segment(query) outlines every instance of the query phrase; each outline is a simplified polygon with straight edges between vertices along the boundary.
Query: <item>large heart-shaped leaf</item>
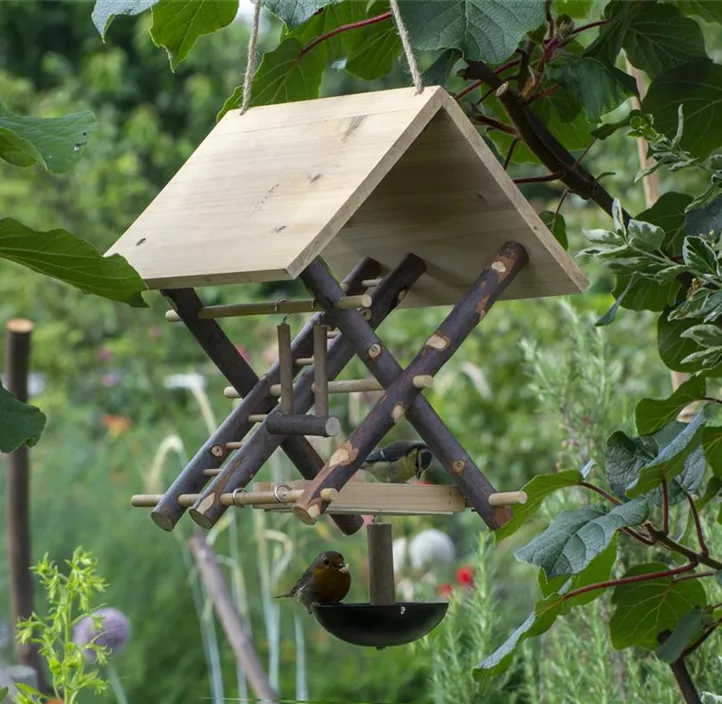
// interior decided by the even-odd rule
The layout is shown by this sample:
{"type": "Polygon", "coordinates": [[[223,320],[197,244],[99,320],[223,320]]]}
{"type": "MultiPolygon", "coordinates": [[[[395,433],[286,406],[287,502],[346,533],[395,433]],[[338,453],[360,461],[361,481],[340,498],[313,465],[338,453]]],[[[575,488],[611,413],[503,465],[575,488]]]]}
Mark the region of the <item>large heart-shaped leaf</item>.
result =
{"type": "Polygon", "coordinates": [[[592,560],[606,549],[612,540],[616,531],[620,528],[639,525],[647,519],[649,512],[649,506],[645,500],[640,499],[619,505],[608,511],[604,506],[588,506],[572,511],[563,512],[556,517],[547,530],[515,553],[517,558],[538,566],[544,571],[548,580],[558,576],[578,574],[587,567],[592,560]]]}
{"type": "Polygon", "coordinates": [[[368,81],[376,80],[390,73],[402,48],[400,39],[396,26],[389,21],[374,26],[366,35],[360,48],[352,55],[348,59],[345,66],[346,71],[368,81]]]}
{"type": "Polygon", "coordinates": [[[16,262],[45,275],[64,281],[87,293],[93,294],[139,307],[146,307],[141,294],[147,287],[139,275],[124,258],[117,254],[107,257],[102,256],[95,247],[64,230],[58,229],[45,232],[36,231],[11,218],[0,219],[0,257],[16,262]]]}
{"type": "Polygon", "coordinates": [[[680,66],[706,57],[705,45],[701,29],[697,22],[686,17],[675,6],[644,2],[642,11],[636,13],[629,25],[623,41],[624,48],[631,63],[653,77],[680,66]]]}
{"type": "Polygon", "coordinates": [[[277,16],[290,28],[294,28],[300,25],[322,8],[340,0],[262,0],[262,4],[277,16]]]}
{"type": "Polygon", "coordinates": [[[107,31],[116,15],[137,15],[150,8],[160,0],[96,0],[92,15],[92,20],[96,28],[104,40],[107,31]]]}
{"type": "Polygon", "coordinates": [[[494,532],[495,539],[499,541],[513,534],[527,521],[536,514],[545,498],[554,492],[564,488],[580,484],[583,480],[582,473],[576,470],[568,470],[554,474],[540,475],[533,478],[521,488],[527,494],[527,502],[514,507],[513,518],[494,532]]]}
{"type": "Polygon", "coordinates": [[[162,0],[152,7],[153,21],[150,33],[155,45],[164,47],[169,55],[171,69],[175,69],[187,56],[200,36],[210,34],[231,24],[238,13],[238,0],[162,0]]]}
{"type": "Polygon", "coordinates": [[[680,146],[696,157],[704,158],[722,145],[722,130],[717,128],[722,122],[722,66],[706,60],[689,63],[657,76],[650,85],[649,90],[643,102],[644,111],[653,114],[655,127],[672,138],[676,134],[678,118],[678,106],[682,103],[684,112],[684,128],[680,146]]]}
{"type": "Polygon", "coordinates": [[[673,631],[656,651],[657,657],[664,662],[671,664],[678,660],[682,655],[686,647],[691,644],[701,631],[703,623],[703,613],[701,609],[695,608],[680,619],[673,631]]]}
{"type": "Polygon", "coordinates": [[[685,233],[689,236],[710,235],[717,237],[722,230],[722,195],[719,195],[704,207],[691,211],[686,214],[684,221],[684,227],[685,233]]]}
{"type": "Polygon", "coordinates": [[[704,397],[706,389],[706,380],[701,377],[693,377],[682,383],[668,398],[662,400],[652,399],[642,399],[637,405],[635,414],[637,429],[641,435],[651,435],[674,420],[681,410],[689,404],[704,397]]]}
{"type": "Polygon", "coordinates": [[[616,108],[629,97],[636,94],[636,83],[632,77],[613,66],[593,57],[569,56],[563,61],[549,65],[547,71],[549,78],[569,90],[583,106],[588,119],[593,122],[597,122],[605,114],[616,108]]]}
{"type": "MultiPolygon", "coordinates": [[[[698,580],[674,581],[670,576],[657,579],[618,586],[613,593],[612,602],[616,609],[609,622],[610,634],[614,648],[621,649],[636,645],[654,650],[659,646],[658,636],[666,630],[672,630],[683,617],[695,608],[706,605],[706,593],[698,580]]],[[[670,569],[664,563],[648,563],[632,567],[624,577],[630,577],[664,571],[670,569]]]]}
{"type": "Polygon", "coordinates": [[[524,34],[543,24],[545,19],[544,2],[540,0],[462,0],[405,0],[401,5],[403,18],[411,37],[414,48],[421,50],[432,50],[452,48],[460,49],[468,61],[485,61],[495,65],[503,62],[513,54],[524,34]]]}
{"type": "Polygon", "coordinates": [[[46,422],[46,417],[38,408],[21,402],[11,393],[0,385],[0,452],[7,453],[12,452],[25,443],[30,446],[36,444],[44,429],[46,422]]]}
{"type": "Polygon", "coordinates": [[[27,166],[40,162],[52,173],[62,173],[67,171],[77,162],[84,146],[98,126],[93,113],[87,111],[59,117],[39,118],[15,115],[0,102],[0,158],[16,166],[27,166]]]}
{"type": "Polygon", "coordinates": [[[699,17],[708,22],[715,23],[722,23],[722,2],[719,0],[666,0],[676,6],[687,15],[694,15],[699,17]]]}

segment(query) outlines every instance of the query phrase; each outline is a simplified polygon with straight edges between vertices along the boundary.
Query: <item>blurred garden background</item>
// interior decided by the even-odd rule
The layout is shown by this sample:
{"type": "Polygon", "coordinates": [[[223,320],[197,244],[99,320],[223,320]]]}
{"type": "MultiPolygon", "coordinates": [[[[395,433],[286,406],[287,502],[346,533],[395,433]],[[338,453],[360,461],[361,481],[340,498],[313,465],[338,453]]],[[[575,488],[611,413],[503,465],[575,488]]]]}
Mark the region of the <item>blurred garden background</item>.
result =
{"type": "MultiPolygon", "coordinates": [[[[222,394],[225,382],[184,328],[164,324],[165,303],[158,294],[145,294],[149,309],[133,309],[88,295],[0,259],[0,320],[23,316],[33,321],[31,399],[48,414],[47,431],[31,453],[33,555],[63,562],[79,544],[94,554],[110,586],[104,601],[128,616],[133,633],[114,663],[128,702],[162,704],[237,701],[251,696],[206,599],[186,543],[195,525],[185,518],[171,535],[155,528],[146,510],[129,508],[130,494],[161,492],[232,407],[222,394]]],[[[524,620],[538,593],[535,570],[512,555],[568,498],[559,496],[519,533],[495,545],[477,516],[394,519],[395,538],[406,540],[407,553],[397,567],[398,593],[413,599],[451,599],[450,614],[431,636],[415,645],[376,652],[335,641],[295,603],[270,598],[287,589],[321,549],[339,549],[349,560],[354,578],[350,601],[367,599],[366,536],[343,537],[327,519],[309,528],[291,518],[247,510],[229,512],[209,536],[271,680],[285,700],[356,703],[587,702],[676,702],[677,696],[669,668],[639,651],[614,652],[605,633],[608,598],[569,615],[538,640],[528,643],[508,675],[498,679],[482,697],[472,685],[471,668],[524,620]]],[[[91,22],[91,2],[6,0],[0,3],[0,97],[11,111],[43,117],[91,109],[100,124],[77,165],[68,175],[51,176],[42,169],[19,170],[0,162],[0,209],[41,230],[64,227],[104,251],[122,234],[214,126],[217,113],[243,74],[249,30],[245,13],[224,31],[204,38],[174,73],[148,35],[149,15],[117,18],[105,44],[91,22]]],[[[652,315],[624,311],[612,328],[596,328],[593,323],[610,305],[613,279],[593,262],[581,263],[591,280],[590,292],[571,298],[500,303],[442,372],[427,396],[492,482],[503,490],[516,490],[535,475],[580,467],[599,455],[612,429],[633,430],[633,406],[640,397],[668,395],[671,377],[658,358],[652,315]]],[[[615,135],[584,162],[593,173],[611,172],[604,182],[633,213],[645,209],[642,185],[628,186],[639,164],[615,135]]],[[[400,359],[408,361],[445,309],[403,311],[380,330],[400,359]]],[[[230,320],[223,326],[259,371],[274,361],[275,329],[264,319],[230,320]]],[[[336,69],[327,70],[322,93],[332,95],[408,85],[407,75],[399,65],[388,77],[368,84],[336,69]]],[[[602,212],[571,196],[564,207],[572,255],[584,247],[583,229],[605,225],[602,212]]],[[[299,294],[286,284],[202,289],[206,304],[299,294]]],[[[373,396],[332,397],[332,411],[349,431],[373,403],[373,396]]],[[[0,562],[0,608],[3,661],[12,663],[6,559],[0,562]]],[[[700,688],[722,693],[722,667],[711,654],[694,662],[700,688]]],[[[562,191],[556,184],[532,184],[523,189],[537,210],[554,209],[562,191]]],[[[258,479],[292,478],[292,468],[277,452],[258,479]]],[[[265,15],[260,42],[272,47],[280,25],[265,15]]],[[[411,427],[403,424],[390,439],[414,437],[411,427]]],[[[84,701],[114,702],[112,690],[84,701]]],[[[445,481],[442,470],[431,468],[427,481],[445,481]]],[[[352,364],[343,378],[359,377],[363,369],[352,364]]],[[[334,450],[330,442],[318,445],[324,457],[334,450]]],[[[302,315],[289,320],[298,330],[302,315]]]]}

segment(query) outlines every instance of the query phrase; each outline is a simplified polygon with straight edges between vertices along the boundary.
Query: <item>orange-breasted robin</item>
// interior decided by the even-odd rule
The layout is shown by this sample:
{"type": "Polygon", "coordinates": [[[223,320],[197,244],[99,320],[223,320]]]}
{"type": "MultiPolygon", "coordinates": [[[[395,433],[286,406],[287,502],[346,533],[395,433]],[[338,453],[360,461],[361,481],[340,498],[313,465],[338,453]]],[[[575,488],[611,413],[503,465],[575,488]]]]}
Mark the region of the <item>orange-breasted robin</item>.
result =
{"type": "Polygon", "coordinates": [[[348,566],[342,554],[334,551],[325,551],[319,554],[288,593],[279,595],[274,598],[293,597],[311,614],[313,604],[337,604],[347,595],[350,587],[351,579],[348,566]]]}

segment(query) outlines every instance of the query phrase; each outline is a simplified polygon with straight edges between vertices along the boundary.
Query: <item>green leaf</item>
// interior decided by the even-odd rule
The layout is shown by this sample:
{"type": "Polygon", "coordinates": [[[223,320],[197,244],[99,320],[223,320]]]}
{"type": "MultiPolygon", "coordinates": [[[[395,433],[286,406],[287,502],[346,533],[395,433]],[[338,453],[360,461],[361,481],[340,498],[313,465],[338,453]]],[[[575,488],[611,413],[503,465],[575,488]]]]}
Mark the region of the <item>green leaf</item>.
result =
{"type": "MultiPolygon", "coordinates": [[[[657,324],[657,343],[660,356],[664,364],[670,369],[690,373],[698,372],[701,367],[700,363],[683,361],[690,355],[700,350],[698,346],[693,340],[682,336],[685,331],[697,323],[693,320],[686,319],[678,320],[668,320],[667,314],[662,314],[659,318],[657,324]]],[[[705,373],[707,375],[716,375],[719,371],[715,369],[705,373]]]]}
{"type": "Polygon", "coordinates": [[[683,249],[683,256],[685,264],[691,269],[697,273],[715,275],[717,268],[717,260],[715,251],[709,243],[700,237],[695,237],[689,236],[685,238],[683,249]]]}
{"type": "Polygon", "coordinates": [[[659,312],[675,301],[680,288],[680,283],[675,280],[665,283],[659,283],[644,277],[622,274],[618,274],[617,283],[612,294],[620,303],[622,308],[635,311],[646,310],[659,312]]]}
{"type": "Polygon", "coordinates": [[[624,289],[617,295],[614,303],[603,315],[599,317],[595,323],[595,326],[605,326],[611,324],[616,317],[619,308],[626,297],[638,282],[638,275],[635,271],[631,276],[625,278],[627,283],[624,289]]]}
{"type": "Polygon", "coordinates": [[[557,240],[566,251],[568,248],[568,241],[566,229],[566,223],[564,218],[560,213],[547,210],[545,210],[538,215],[542,221],[552,233],[557,240]]]}
{"type": "Polygon", "coordinates": [[[716,23],[722,23],[722,3],[718,0],[668,0],[687,15],[695,15],[707,22],[716,23]]]}
{"type": "Polygon", "coordinates": [[[635,414],[637,431],[642,435],[651,435],[672,422],[682,409],[692,402],[704,397],[706,390],[706,379],[699,377],[692,377],[680,385],[668,398],[661,400],[646,398],[641,400],[637,405],[635,414]]]}
{"type": "Polygon", "coordinates": [[[599,140],[604,140],[616,133],[620,129],[629,126],[631,121],[642,114],[640,110],[634,109],[629,111],[625,117],[616,122],[603,123],[599,126],[592,130],[591,135],[599,140]]]}
{"type": "Polygon", "coordinates": [[[560,613],[563,601],[560,597],[555,595],[536,603],[534,612],[511,634],[505,643],[489,656],[483,660],[479,664],[473,671],[474,678],[481,688],[485,687],[493,677],[505,672],[512,663],[516,648],[528,638],[540,635],[548,630],[553,624],[560,613]]]}
{"type": "Polygon", "coordinates": [[[701,609],[695,608],[679,620],[671,633],[662,644],[657,648],[656,653],[657,657],[664,662],[671,664],[678,660],[682,655],[686,647],[692,643],[698,635],[702,627],[703,619],[703,613],[701,609]]]}
{"type": "Polygon", "coordinates": [[[604,15],[608,22],[601,28],[595,41],[584,51],[584,55],[599,59],[610,65],[614,65],[621,50],[628,29],[635,16],[641,12],[643,3],[626,2],[625,0],[614,0],[606,5],[604,15]]]}
{"type": "MultiPolygon", "coordinates": [[[[612,597],[612,602],[616,609],[609,622],[610,631],[613,647],[617,650],[637,645],[655,651],[659,645],[658,636],[665,631],[673,629],[682,617],[689,613],[692,609],[706,604],[706,596],[703,586],[696,580],[675,581],[668,576],[653,580],[622,585],[616,588],[612,597]]],[[[664,571],[670,569],[663,563],[648,563],[632,567],[624,577],[630,577],[664,571]]]]}
{"type": "Polygon", "coordinates": [[[698,59],[706,58],[705,44],[701,29],[697,22],[686,17],[676,8],[670,5],[644,2],[642,10],[636,14],[630,23],[624,37],[623,46],[630,62],[653,78],[665,72],[698,59]]]}
{"type": "MultiPolygon", "coordinates": [[[[286,35],[282,39],[291,37],[296,39],[305,47],[322,35],[326,35],[342,26],[358,22],[367,18],[366,4],[355,0],[349,0],[326,6],[301,25],[286,35]]],[[[365,28],[337,34],[316,45],[311,51],[314,54],[323,54],[326,61],[350,57],[358,50],[362,49],[368,38],[380,30],[395,29],[391,18],[365,28]]],[[[373,16],[388,10],[388,4],[383,2],[375,2],[368,11],[373,16]]]]}
{"type": "Polygon", "coordinates": [[[688,236],[709,235],[716,237],[722,232],[722,195],[719,195],[704,207],[687,213],[684,220],[684,230],[688,236]]]}
{"type": "Polygon", "coordinates": [[[537,0],[516,0],[512,3],[505,0],[406,0],[401,6],[404,20],[410,35],[413,47],[418,50],[432,50],[454,48],[461,50],[467,60],[500,64],[509,58],[515,51],[524,35],[545,22],[544,3],[537,0]]]}
{"type": "Polygon", "coordinates": [[[605,470],[612,492],[621,499],[626,498],[626,487],[638,477],[640,469],[654,457],[651,450],[656,450],[656,446],[648,447],[638,438],[631,438],[621,431],[616,431],[608,438],[605,459],[605,470]]]}
{"type": "Polygon", "coordinates": [[[9,691],[7,687],[3,687],[1,688],[0,689],[0,702],[4,702],[5,701],[9,691]]]}
{"type": "Polygon", "coordinates": [[[686,194],[671,192],[667,192],[658,199],[653,206],[638,214],[635,219],[639,221],[651,223],[663,228],[666,234],[663,249],[671,256],[681,256],[685,228],[685,209],[692,201],[692,197],[686,194]]]}
{"type": "Polygon", "coordinates": [[[372,26],[364,38],[361,48],[352,55],[346,63],[345,68],[348,73],[369,81],[376,80],[390,73],[402,48],[401,41],[397,29],[393,22],[389,21],[372,26]]]}
{"type": "Polygon", "coordinates": [[[44,429],[46,422],[46,417],[38,408],[21,402],[10,392],[0,385],[0,453],[11,453],[23,444],[32,446],[37,443],[44,429]]]}
{"type": "Polygon", "coordinates": [[[293,28],[298,26],[307,20],[323,7],[331,5],[339,0],[262,0],[262,4],[283,21],[288,27],[293,28]]]}
{"type": "Polygon", "coordinates": [[[716,427],[706,426],[702,432],[701,440],[704,451],[705,458],[715,476],[722,479],[722,427],[716,427]]]}
{"type": "Polygon", "coordinates": [[[569,470],[548,475],[541,475],[534,477],[521,488],[527,495],[527,503],[515,506],[513,512],[513,518],[493,533],[497,542],[513,534],[528,520],[535,515],[545,498],[557,490],[580,484],[583,480],[582,474],[576,470],[569,470]]]}
{"type": "Polygon", "coordinates": [[[629,97],[637,94],[635,79],[620,70],[596,58],[571,55],[564,62],[551,64],[546,68],[549,78],[569,90],[583,106],[588,119],[592,122],[598,122],[602,116],[620,105],[629,97]]]}
{"type": "Polygon", "coordinates": [[[661,249],[665,238],[665,232],[663,228],[653,224],[639,221],[632,219],[627,226],[630,243],[634,246],[645,251],[655,252],[661,249]]]}
{"type": "Polygon", "coordinates": [[[717,129],[718,124],[722,124],[722,66],[705,60],[687,64],[656,77],[651,83],[647,94],[643,101],[643,111],[653,115],[656,129],[673,138],[677,129],[677,109],[681,103],[684,107],[684,133],[680,142],[681,148],[700,158],[705,158],[713,151],[722,145],[722,130],[717,129]]]}
{"type": "Polygon", "coordinates": [[[238,0],[161,0],[152,7],[153,23],[150,31],[151,37],[156,45],[164,47],[168,53],[172,71],[186,58],[200,36],[210,34],[231,24],[238,13],[238,0]]]}
{"type": "Polygon", "coordinates": [[[697,444],[699,433],[706,420],[704,412],[700,411],[695,416],[692,421],[686,424],[680,423],[680,431],[661,447],[656,457],[655,457],[640,468],[638,477],[628,484],[625,491],[628,497],[633,498],[647,493],[661,484],[665,480],[669,481],[685,470],[685,461],[697,444]]]}
{"type": "Polygon", "coordinates": [[[448,49],[441,53],[430,67],[423,72],[422,77],[424,85],[444,85],[447,81],[451,72],[462,56],[461,52],[457,49],[448,49]]]}
{"type": "Polygon", "coordinates": [[[102,256],[95,247],[64,230],[58,229],[45,232],[36,231],[11,218],[0,219],[0,257],[23,265],[35,271],[68,283],[86,293],[90,293],[138,307],[147,307],[140,293],[148,288],[139,275],[124,258],[116,254],[109,257],[102,256]]]}
{"type": "Polygon", "coordinates": [[[62,117],[42,118],[20,116],[12,113],[0,102],[0,158],[16,166],[27,166],[37,163],[43,164],[49,172],[60,173],[68,171],[78,160],[83,148],[98,125],[92,112],[87,111],[68,115],[62,117]]]}
{"type": "Polygon", "coordinates": [[[516,558],[539,566],[545,573],[548,580],[560,575],[571,575],[580,573],[593,559],[608,547],[618,529],[625,527],[639,525],[647,519],[649,512],[649,506],[645,500],[640,499],[618,505],[608,512],[604,506],[589,506],[559,514],[545,532],[515,553],[516,558]]]}
{"type": "Polygon", "coordinates": [[[588,19],[595,4],[595,0],[554,0],[553,9],[556,14],[566,14],[573,18],[584,19],[588,19]]]}
{"type": "Polygon", "coordinates": [[[150,8],[160,0],[96,0],[92,15],[92,20],[97,30],[104,39],[108,29],[114,18],[118,15],[137,15],[150,8]]]}
{"type": "Polygon", "coordinates": [[[683,337],[692,339],[698,344],[703,347],[718,347],[722,346],[722,329],[716,325],[710,324],[700,324],[692,327],[686,330],[682,333],[683,337]]]}

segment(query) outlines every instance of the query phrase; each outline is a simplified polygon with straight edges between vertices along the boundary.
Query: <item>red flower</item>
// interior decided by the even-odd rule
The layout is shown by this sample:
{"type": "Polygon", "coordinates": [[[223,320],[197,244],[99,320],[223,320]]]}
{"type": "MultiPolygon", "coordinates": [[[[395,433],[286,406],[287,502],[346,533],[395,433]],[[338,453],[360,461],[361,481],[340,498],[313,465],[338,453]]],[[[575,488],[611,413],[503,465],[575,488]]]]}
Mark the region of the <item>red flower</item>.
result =
{"type": "Polygon", "coordinates": [[[465,565],[458,568],[456,575],[457,581],[463,588],[473,588],[475,571],[474,567],[469,565],[465,565]]]}
{"type": "Polygon", "coordinates": [[[446,599],[451,599],[453,594],[453,589],[452,585],[448,584],[440,584],[437,588],[439,595],[446,599]]]}

